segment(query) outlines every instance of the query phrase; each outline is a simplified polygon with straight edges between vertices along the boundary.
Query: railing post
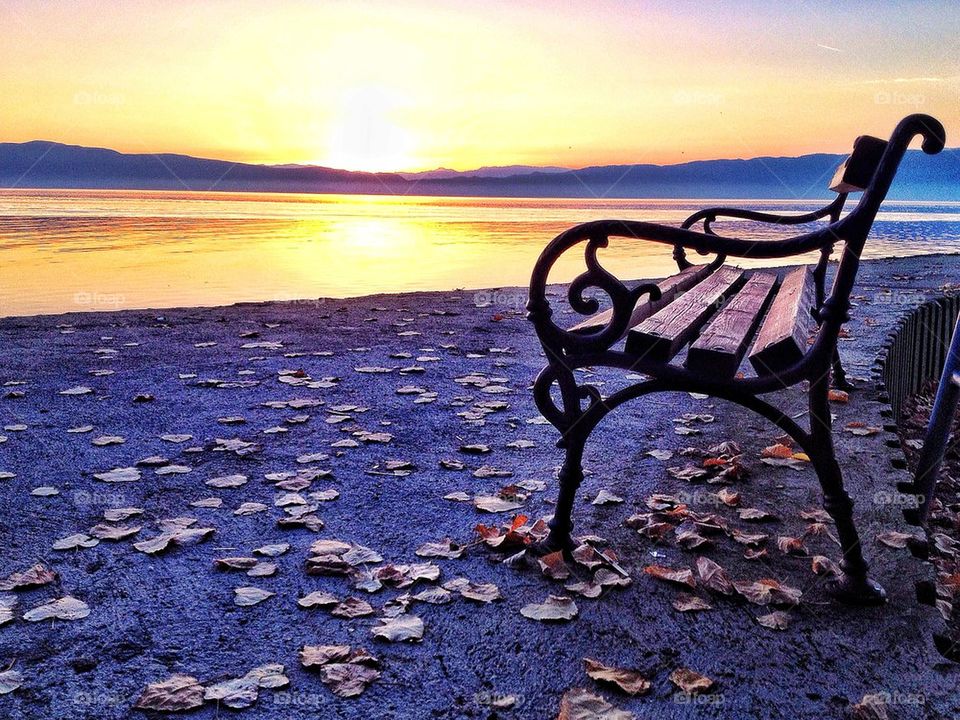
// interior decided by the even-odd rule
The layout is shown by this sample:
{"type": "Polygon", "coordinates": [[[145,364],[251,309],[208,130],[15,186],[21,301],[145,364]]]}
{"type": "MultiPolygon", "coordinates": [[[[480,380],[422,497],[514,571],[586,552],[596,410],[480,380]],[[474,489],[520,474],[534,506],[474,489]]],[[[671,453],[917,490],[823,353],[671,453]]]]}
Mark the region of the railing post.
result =
{"type": "Polygon", "coordinates": [[[915,486],[919,497],[919,515],[921,522],[926,522],[935,489],[940,466],[944,456],[953,420],[960,398],[960,315],[957,322],[946,360],[929,422],[925,440],[918,463],[915,478],[915,486]]]}

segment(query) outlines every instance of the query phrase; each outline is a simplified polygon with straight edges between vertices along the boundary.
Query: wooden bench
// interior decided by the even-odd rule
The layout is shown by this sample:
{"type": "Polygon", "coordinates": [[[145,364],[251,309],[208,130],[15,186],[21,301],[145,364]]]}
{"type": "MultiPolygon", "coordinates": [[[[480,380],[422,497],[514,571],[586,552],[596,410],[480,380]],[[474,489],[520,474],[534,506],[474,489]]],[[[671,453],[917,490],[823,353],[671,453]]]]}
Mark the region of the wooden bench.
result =
{"type": "Polygon", "coordinates": [[[607,414],[625,402],[659,390],[696,392],[735,402],[761,414],[790,436],[809,456],[822,488],[825,508],[835,522],[843,554],[839,574],[830,584],[830,590],[843,601],[878,604],[886,598],[883,589],[870,579],[833,445],[828,395],[832,375],[836,384],[847,386],[837,352],[837,339],[848,315],[860,257],[873,222],[911,139],[922,135],[924,151],[932,155],[944,149],[943,125],[927,115],[910,115],[899,124],[888,141],[862,136],[829,185],[837,197],[818,211],[797,215],[783,215],[738,208],[710,207],[691,215],[679,228],[637,221],[605,220],[581,224],[558,235],[542,253],[533,271],[527,308],[548,360],[533,386],[534,398],[544,416],[560,431],[565,456],[559,477],[560,491],[548,538],[536,549],[545,552],[571,548],[572,512],[576,492],[583,478],[582,461],[585,444],[594,428],[607,414]],[[671,246],[680,272],[663,280],[629,286],[602,267],[597,254],[615,237],[630,242],[647,241],[671,246]],[[586,269],[569,284],[567,300],[586,319],[567,329],[555,323],[546,290],[551,267],[566,251],[582,244],[586,269]],[[788,226],[817,224],[807,233],[775,240],[754,240],[720,234],[715,226],[720,217],[788,226]],[[804,382],[809,382],[810,427],[805,429],[762,396],[804,382]],[[604,397],[596,386],[578,383],[577,369],[603,366],[625,370],[646,378],[604,397]],[[812,267],[747,271],[737,267],[731,258],[783,259],[819,252],[819,261],[812,267]],[[829,296],[824,285],[827,268],[836,244],[843,247],[829,296]],[[855,208],[841,218],[848,193],[863,193],[855,208]],[[714,258],[699,266],[688,261],[687,250],[714,258]],[[595,295],[605,296],[610,306],[601,312],[595,295]]]}

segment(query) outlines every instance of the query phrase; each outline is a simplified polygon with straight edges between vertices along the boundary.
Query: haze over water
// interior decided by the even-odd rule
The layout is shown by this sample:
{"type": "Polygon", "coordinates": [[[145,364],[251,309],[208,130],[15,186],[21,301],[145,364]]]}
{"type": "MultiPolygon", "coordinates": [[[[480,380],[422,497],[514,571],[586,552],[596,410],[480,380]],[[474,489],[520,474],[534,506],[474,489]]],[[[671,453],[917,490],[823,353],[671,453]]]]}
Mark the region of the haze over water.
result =
{"type": "MultiPolygon", "coordinates": [[[[385,196],[34,190],[0,190],[0,316],[116,309],[222,305],[236,302],[358,296],[382,292],[526,286],[535,260],[550,238],[574,224],[594,219],[620,218],[677,224],[710,201],[391,197],[385,196]]],[[[960,237],[960,203],[886,202],[875,224],[864,255],[869,258],[956,251],[960,237]]],[[[669,246],[623,239],[599,254],[606,268],[624,278],[659,277],[675,272],[669,246]]],[[[816,201],[726,200],[715,204],[755,207],[770,211],[804,212],[824,204],[816,201]]],[[[714,227],[721,233],[755,237],[784,237],[784,230],[731,221],[714,227]]],[[[583,269],[581,251],[571,251],[550,280],[568,280],[583,269]]]]}

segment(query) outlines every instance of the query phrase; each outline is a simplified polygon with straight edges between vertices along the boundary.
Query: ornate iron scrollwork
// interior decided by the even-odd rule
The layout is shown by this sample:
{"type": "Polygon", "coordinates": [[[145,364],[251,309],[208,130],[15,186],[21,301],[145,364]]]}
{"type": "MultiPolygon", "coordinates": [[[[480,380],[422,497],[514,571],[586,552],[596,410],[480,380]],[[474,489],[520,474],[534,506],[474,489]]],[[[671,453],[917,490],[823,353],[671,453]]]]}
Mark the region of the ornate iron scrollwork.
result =
{"type": "Polygon", "coordinates": [[[586,269],[572,280],[568,288],[567,299],[572,309],[583,316],[595,315],[602,305],[597,298],[586,296],[588,291],[595,290],[607,296],[609,303],[609,321],[598,330],[580,333],[561,328],[554,322],[544,293],[545,280],[555,262],[573,243],[558,245],[556,251],[543,253],[534,273],[544,280],[537,289],[532,289],[528,309],[528,318],[535,323],[538,334],[548,351],[556,353],[590,353],[606,350],[618,341],[627,330],[634,307],[644,294],[655,300],[660,299],[660,289],[654,283],[643,283],[630,289],[618,278],[603,267],[597,256],[598,250],[609,245],[607,234],[593,233],[585,238],[584,260],[586,269]]]}

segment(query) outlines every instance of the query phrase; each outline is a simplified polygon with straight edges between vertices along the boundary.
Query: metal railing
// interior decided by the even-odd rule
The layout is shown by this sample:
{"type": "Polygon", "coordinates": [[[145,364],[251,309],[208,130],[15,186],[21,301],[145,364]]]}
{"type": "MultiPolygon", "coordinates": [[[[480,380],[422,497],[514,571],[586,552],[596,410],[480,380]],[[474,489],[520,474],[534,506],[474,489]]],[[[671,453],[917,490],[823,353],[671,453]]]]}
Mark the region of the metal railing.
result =
{"type": "Polygon", "coordinates": [[[925,384],[939,379],[944,367],[960,308],[960,295],[953,295],[926,302],[906,315],[889,337],[884,356],[880,359],[880,381],[878,389],[884,394],[883,398],[892,408],[894,421],[899,421],[904,402],[919,391],[925,384]]]}

